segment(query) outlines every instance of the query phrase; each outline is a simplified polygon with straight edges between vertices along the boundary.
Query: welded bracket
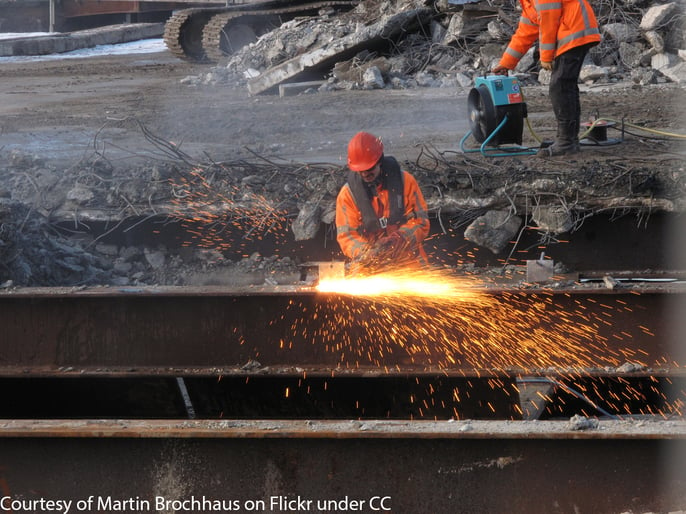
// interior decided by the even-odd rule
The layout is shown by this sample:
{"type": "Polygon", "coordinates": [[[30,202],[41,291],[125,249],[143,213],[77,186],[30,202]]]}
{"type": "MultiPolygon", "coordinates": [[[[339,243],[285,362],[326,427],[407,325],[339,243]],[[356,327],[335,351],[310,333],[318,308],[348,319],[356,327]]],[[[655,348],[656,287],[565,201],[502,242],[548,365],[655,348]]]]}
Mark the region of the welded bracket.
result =
{"type": "Polygon", "coordinates": [[[526,261],[526,281],[530,283],[535,283],[546,282],[553,278],[554,270],[554,260],[544,260],[544,254],[542,254],[539,259],[526,261]]]}

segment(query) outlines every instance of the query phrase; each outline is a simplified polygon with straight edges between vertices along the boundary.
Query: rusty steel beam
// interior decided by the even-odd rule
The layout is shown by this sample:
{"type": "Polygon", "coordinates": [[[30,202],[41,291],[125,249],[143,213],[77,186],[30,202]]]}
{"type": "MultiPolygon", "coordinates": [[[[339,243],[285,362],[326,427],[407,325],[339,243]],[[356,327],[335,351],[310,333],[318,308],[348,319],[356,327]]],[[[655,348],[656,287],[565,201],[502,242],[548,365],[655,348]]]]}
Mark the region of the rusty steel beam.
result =
{"type": "Polygon", "coordinates": [[[85,512],[430,512],[435,514],[512,512],[521,513],[579,512],[599,514],[625,512],[675,512],[686,506],[686,444],[684,422],[601,422],[599,429],[572,431],[565,422],[353,422],[222,421],[177,423],[84,420],[69,422],[0,422],[0,496],[6,501],[37,502],[14,505],[14,512],[39,512],[38,508],[21,510],[20,506],[46,505],[47,501],[71,503],[69,512],[85,512]]]}
{"type": "Polygon", "coordinates": [[[282,372],[332,374],[349,372],[364,373],[396,373],[501,374],[550,372],[551,368],[564,370],[613,368],[629,362],[643,365],[635,370],[682,370],[686,362],[680,312],[685,303],[683,290],[668,292],[623,288],[619,291],[593,289],[560,291],[524,290],[484,290],[485,305],[470,300],[456,306],[416,303],[411,300],[390,304],[384,300],[318,293],[307,287],[276,286],[271,288],[106,288],[73,290],[51,289],[22,289],[0,293],[0,376],[44,376],[70,374],[187,375],[216,375],[258,373],[278,369],[282,372]]]}

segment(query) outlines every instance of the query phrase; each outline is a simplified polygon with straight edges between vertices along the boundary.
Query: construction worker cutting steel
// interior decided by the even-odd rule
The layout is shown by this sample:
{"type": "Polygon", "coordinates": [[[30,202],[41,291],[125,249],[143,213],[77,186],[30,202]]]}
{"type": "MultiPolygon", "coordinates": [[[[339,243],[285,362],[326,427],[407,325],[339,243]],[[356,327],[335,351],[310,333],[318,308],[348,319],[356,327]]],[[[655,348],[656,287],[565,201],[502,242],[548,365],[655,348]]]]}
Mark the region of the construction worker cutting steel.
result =
{"type": "Polygon", "coordinates": [[[575,153],[579,151],[579,134],[581,110],[578,83],[581,67],[590,48],[600,42],[601,38],[595,14],[587,0],[520,0],[522,11],[518,26],[497,66],[491,72],[507,75],[508,71],[514,69],[518,62],[537,40],[539,40],[540,64],[542,68],[552,72],[549,87],[549,94],[557,123],[557,135],[554,144],[540,148],[538,155],[544,157],[575,153]]]}
{"type": "Polygon", "coordinates": [[[348,147],[348,171],[347,182],[338,193],[336,209],[337,240],[343,252],[354,264],[364,269],[373,270],[390,267],[429,264],[422,244],[429,232],[430,225],[425,199],[415,179],[410,173],[401,170],[396,158],[385,156],[381,139],[367,132],[359,132],[350,141],[348,147]]]}

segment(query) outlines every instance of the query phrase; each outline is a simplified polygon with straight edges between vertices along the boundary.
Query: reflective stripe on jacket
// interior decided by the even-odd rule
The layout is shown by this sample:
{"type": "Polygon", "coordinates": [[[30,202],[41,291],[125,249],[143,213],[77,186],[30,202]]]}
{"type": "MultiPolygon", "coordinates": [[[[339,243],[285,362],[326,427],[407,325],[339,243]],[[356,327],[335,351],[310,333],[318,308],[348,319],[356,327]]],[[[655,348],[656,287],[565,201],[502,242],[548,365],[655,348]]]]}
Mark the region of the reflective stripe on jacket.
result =
{"type": "Polygon", "coordinates": [[[571,49],[582,45],[600,42],[601,38],[596,17],[590,5],[587,0],[520,0],[522,14],[517,28],[500,61],[499,65],[513,70],[518,62],[538,38],[539,44],[540,58],[541,62],[551,62],[559,55],[571,49]]]}
{"type": "MultiPolygon", "coordinates": [[[[380,230],[376,233],[371,234],[365,233],[361,213],[354,200],[347,182],[339,192],[336,204],[336,218],[337,240],[344,254],[350,259],[354,259],[367,249],[368,245],[386,234],[386,230],[380,230]]],[[[402,171],[403,191],[406,221],[397,227],[398,232],[408,241],[416,243],[422,253],[421,244],[429,232],[430,224],[425,200],[414,177],[407,172],[402,171]]],[[[389,194],[388,190],[378,186],[376,195],[371,199],[373,207],[379,218],[386,218],[390,217],[390,211],[388,198],[389,194]]]]}

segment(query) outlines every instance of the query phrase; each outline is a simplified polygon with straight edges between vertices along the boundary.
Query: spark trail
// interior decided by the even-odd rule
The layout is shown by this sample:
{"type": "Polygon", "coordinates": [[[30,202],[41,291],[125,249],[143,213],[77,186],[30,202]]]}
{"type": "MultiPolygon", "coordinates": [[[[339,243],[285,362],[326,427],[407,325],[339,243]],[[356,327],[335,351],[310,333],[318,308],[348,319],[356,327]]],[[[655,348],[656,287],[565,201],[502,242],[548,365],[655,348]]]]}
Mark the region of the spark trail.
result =
{"type": "MultiPolygon", "coordinates": [[[[521,376],[531,372],[541,375],[551,374],[579,388],[586,396],[618,413],[631,413],[631,404],[653,394],[664,399],[664,395],[654,384],[648,392],[620,378],[605,377],[585,385],[585,378],[592,373],[629,362],[648,367],[647,356],[634,350],[633,337],[650,338],[655,336],[646,328],[638,325],[633,331],[619,330],[613,324],[613,314],[632,312],[622,299],[609,298],[601,303],[580,295],[487,290],[472,280],[441,271],[406,271],[323,281],[316,287],[322,297],[311,312],[306,312],[291,327],[294,335],[304,335],[314,345],[322,345],[330,352],[338,352],[341,368],[371,367],[389,369],[386,360],[403,361],[410,365],[419,365],[444,371],[472,369],[477,374],[499,372],[521,376]],[[610,398],[597,390],[598,382],[615,391],[610,398]],[[310,326],[310,319],[316,320],[317,330],[310,326]]],[[[681,413],[684,401],[678,400],[673,406],[665,403],[659,411],[648,405],[640,412],[644,414],[681,413]]],[[[294,302],[292,309],[303,307],[294,302]]]]}
{"type": "MultiPolygon", "coordinates": [[[[478,369],[546,368],[550,367],[579,368],[599,365],[614,366],[625,361],[630,351],[614,340],[611,346],[598,330],[604,316],[604,308],[594,314],[582,308],[570,311],[563,306],[558,306],[554,295],[545,293],[520,295],[515,292],[494,293],[478,289],[474,281],[454,276],[439,270],[389,273],[320,283],[317,289],[323,296],[314,313],[320,329],[311,340],[313,344],[324,344],[332,351],[341,351],[341,364],[354,367],[367,364],[384,366],[384,355],[406,352],[409,362],[429,362],[434,366],[450,368],[459,363],[478,369]]],[[[295,334],[306,328],[308,316],[296,321],[292,328],[295,334]]],[[[632,336],[620,333],[620,339],[632,336]]]]}

